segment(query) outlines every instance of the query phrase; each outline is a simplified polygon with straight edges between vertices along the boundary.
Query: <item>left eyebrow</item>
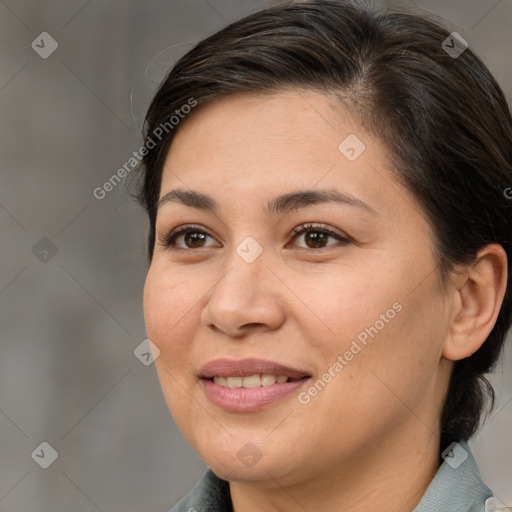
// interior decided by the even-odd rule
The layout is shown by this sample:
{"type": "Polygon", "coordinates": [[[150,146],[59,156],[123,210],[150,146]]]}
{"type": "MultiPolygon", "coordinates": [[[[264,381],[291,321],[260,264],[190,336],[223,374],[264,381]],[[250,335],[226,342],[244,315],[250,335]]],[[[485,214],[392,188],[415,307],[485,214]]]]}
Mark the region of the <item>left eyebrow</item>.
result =
{"type": "MultiPolygon", "coordinates": [[[[333,189],[328,189],[324,190],[300,190],[278,196],[269,201],[265,207],[265,213],[269,216],[275,216],[279,214],[287,213],[304,207],[310,205],[322,203],[335,202],[344,204],[364,210],[369,213],[376,216],[377,212],[369,205],[353,195],[333,189]]],[[[211,196],[195,191],[188,191],[175,189],[165,194],[158,202],[157,208],[167,203],[176,202],[194,208],[212,212],[217,212],[219,209],[219,204],[211,196]]]]}
{"type": "Polygon", "coordinates": [[[268,202],[266,206],[266,210],[267,215],[277,215],[283,213],[287,213],[304,207],[310,205],[322,203],[335,202],[344,204],[364,210],[373,215],[377,215],[376,211],[363,201],[350,194],[341,192],[334,189],[328,189],[326,190],[314,190],[298,191],[282,195],[275,198],[268,202]]]}

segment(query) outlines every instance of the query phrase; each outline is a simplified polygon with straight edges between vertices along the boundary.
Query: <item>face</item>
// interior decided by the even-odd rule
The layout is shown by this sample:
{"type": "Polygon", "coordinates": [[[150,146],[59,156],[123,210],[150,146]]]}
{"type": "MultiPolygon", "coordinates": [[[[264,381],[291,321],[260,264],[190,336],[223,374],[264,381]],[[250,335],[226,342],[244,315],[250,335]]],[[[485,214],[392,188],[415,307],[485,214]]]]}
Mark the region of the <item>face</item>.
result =
{"type": "Polygon", "coordinates": [[[165,399],[176,422],[190,444],[216,473],[233,481],[296,483],[355,465],[387,447],[433,437],[448,376],[440,361],[449,321],[449,304],[440,287],[430,227],[415,198],[396,181],[381,142],[369,133],[345,109],[323,94],[301,90],[277,93],[271,96],[237,95],[208,104],[182,123],[165,161],[156,226],[157,240],[144,291],[144,311],[148,336],[161,352],[155,363],[165,399]]]}

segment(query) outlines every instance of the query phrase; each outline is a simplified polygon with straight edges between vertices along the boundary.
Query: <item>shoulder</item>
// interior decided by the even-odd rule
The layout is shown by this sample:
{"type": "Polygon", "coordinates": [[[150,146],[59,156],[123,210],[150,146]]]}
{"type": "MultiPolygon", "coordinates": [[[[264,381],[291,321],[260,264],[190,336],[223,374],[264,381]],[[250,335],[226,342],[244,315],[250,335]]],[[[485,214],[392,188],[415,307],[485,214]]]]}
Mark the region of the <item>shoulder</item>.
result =
{"type": "Polygon", "coordinates": [[[232,506],[229,488],[229,482],[218,478],[209,468],[190,492],[173,507],[170,512],[232,512],[232,506]]]}

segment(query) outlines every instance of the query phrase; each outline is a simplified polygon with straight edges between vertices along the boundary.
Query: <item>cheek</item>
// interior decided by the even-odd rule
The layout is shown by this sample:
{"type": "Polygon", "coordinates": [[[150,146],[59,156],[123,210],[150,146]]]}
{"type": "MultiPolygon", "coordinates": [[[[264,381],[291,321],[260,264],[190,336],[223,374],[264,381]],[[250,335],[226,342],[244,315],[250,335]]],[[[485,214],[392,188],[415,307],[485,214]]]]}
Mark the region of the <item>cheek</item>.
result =
{"type": "Polygon", "coordinates": [[[187,371],[191,353],[190,334],[194,303],[198,300],[190,285],[175,278],[177,274],[170,269],[166,269],[158,265],[153,265],[148,272],[144,289],[144,314],[148,338],[160,349],[160,355],[155,361],[155,366],[166,403],[179,428],[186,433],[191,423],[190,416],[197,413],[187,391],[192,382],[187,371]]]}
{"type": "Polygon", "coordinates": [[[157,361],[161,359],[165,361],[169,359],[173,366],[177,367],[187,350],[188,345],[187,340],[187,325],[193,313],[193,308],[199,295],[194,292],[193,284],[183,282],[179,279],[173,278],[177,273],[155,266],[150,268],[146,280],[144,290],[144,316],[148,338],[160,349],[161,354],[157,361]]]}
{"type": "Polygon", "coordinates": [[[364,338],[366,329],[378,322],[379,331],[382,331],[380,316],[387,314],[385,328],[392,322],[394,317],[399,315],[393,307],[401,294],[398,290],[403,277],[397,274],[396,269],[370,268],[360,268],[356,264],[350,265],[343,264],[318,277],[316,283],[308,282],[309,286],[300,287],[304,277],[294,280],[294,292],[301,297],[305,298],[304,302],[323,324],[321,332],[328,335],[326,350],[329,345],[339,351],[359,335],[364,338]]]}
{"type": "Polygon", "coordinates": [[[372,409],[368,402],[377,404],[388,396],[393,399],[393,393],[404,398],[405,403],[417,403],[433,384],[440,358],[442,346],[447,331],[446,312],[434,276],[422,281],[417,275],[422,272],[409,261],[409,265],[382,268],[376,273],[353,274],[329,284],[324,297],[331,293],[332,300],[327,308],[320,309],[322,317],[335,334],[316,346],[330,368],[341,355],[343,369],[338,371],[332,391],[339,386],[346,395],[356,397],[355,402],[361,404],[361,412],[372,409]]]}
{"type": "Polygon", "coordinates": [[[383,309],[384,316],[374,318],[360,331],[366,343],[358,343],[362,351],[352,359],[348,367],[352,388],[354,395],[360,395],[356,401],[361,404],[361,414],[366,414],[372,410],[385,410],[397,417],[408,416],[411,410],[421,409],[425,400],[434,393],[441,352],[442,343],[445,335],[442,306],[433,290],[423,289],[409,296],[397,294],[393,296],[399,299],[393,304],[400,305],[394,315],[387,313],[383,309]]]}

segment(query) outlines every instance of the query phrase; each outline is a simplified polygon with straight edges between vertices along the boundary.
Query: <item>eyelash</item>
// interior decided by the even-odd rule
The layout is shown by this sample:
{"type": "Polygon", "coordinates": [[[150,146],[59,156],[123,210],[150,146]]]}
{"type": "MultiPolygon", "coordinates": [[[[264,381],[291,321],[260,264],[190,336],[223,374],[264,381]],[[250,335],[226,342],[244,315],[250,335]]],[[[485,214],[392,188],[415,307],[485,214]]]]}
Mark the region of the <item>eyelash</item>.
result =
{"type": "MultiPolygon", "coordinates": [[[[179,236],[190,232],[195,233],[200,233],[209,236],[211,236],[201,225],[185,225],[173,231],[159,240],[160,245],[167,249],[175,251],[191,251],[204,248],[188,248],[176,247],[175,242],[179,236]]],[[[324,225],[302,224],[294,229],[291,234],[292,239],[310,231],[329,235],[331,237],[335,238],[344,245],[355,242],[354,241],[335,232],[324,225]]],[[[320,252],[331,247],[330,246],[322,247],[317,249],[300,247],[297,249],[302,250],[320,252]]]]}

